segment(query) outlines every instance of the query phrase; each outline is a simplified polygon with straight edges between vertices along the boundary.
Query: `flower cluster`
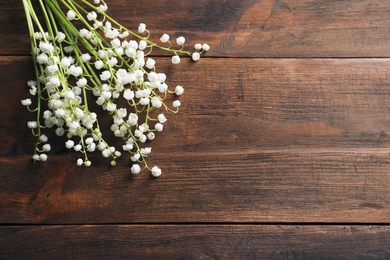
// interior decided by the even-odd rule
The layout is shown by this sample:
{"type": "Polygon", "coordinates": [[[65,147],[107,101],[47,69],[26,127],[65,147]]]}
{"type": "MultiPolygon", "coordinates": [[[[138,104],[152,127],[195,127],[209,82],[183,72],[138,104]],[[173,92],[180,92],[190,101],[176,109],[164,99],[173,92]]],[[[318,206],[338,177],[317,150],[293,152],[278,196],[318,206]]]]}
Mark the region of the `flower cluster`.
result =
{"type": "Polygon", "coordinates": [[[184,51],[185,38],[181,35],[172,43],[168,34],[161,35],[160,44],[150,40],[150,34],[144,23],[139,24],[137,31],[129,30],[118,23],[107,14],[107,5],[104,1],[96,0],[91,3],[86,0],[39,0],[44,19],[42,23],[37,17],[31,0],[22,0],[23,2],[30,33],[34,63],[37,78],[27,83],[30,93],[37,102],[34,109],[30,98],[23,99],[20,103],[36,114],[36,120],[26,123],[37,139],[33,161],[47,161],[47,154],[51,149],[47,136],[41,132],[45,129],[54,129],[57,136],[66,136],[65,147],[81,153],[81,157],[76,160],[77,165],[91,166],[91,162],[88,158],[88,153],[98,151],[105,157],[110,158],[112,166],[123,153],[129,153],[132,162],[131,173],[138,174],[143,169],[149,169],[154,177],[161,175],[161,169],[157,166],[149,167],[146,160],[153,149],[147,144],[156,137],[156,133],[162,131],[167,120],[165,112],[177,113],[181,104],[178,98],[184,91],[183,86],[176,86],[172,89],[168,87],[165,74],[156,70],[156,61],[149,56],[155,47],[172,53],[172,64],[180,63],[180,55],[188,55],[195,61],[199,59],[201,54],[211,48],[206,44],[194,44],[195,52],[184,51]],[[118,149],[106,142],[100,128],[97,113],[91,111],[91,99],[112,117],[111,130],[116,137],[123,139],[123,145],[118,149]],[[175,96],[173,103],[167,104],[167,96],[175,96]],[[76,22],[82,26],[75,26],[76,22]]]}

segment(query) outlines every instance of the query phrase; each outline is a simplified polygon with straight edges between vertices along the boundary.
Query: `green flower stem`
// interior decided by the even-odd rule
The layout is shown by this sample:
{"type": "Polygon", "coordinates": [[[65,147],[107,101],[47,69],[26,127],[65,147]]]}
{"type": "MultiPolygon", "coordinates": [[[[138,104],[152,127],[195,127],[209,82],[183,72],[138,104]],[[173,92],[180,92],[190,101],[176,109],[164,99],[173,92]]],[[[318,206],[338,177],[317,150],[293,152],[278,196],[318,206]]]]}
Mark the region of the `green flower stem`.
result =
{"type": "MultiPolygon", "coordinates": [[[[39,79],[38,68],[37,64],[34,61],[34,68],[37,85],[37,93],[38,97],[37,100],[36,117],[36,121],[38,126],[37,129],[37,133],[36,133],[32,130],[33,135],[38,137],[38,138],[35,144],[34,155],[36,155],[38,150],[39,150],[39,146],[40,142],[39,137],[41,134],[40,116],[41,114],[41,87],[39,79]]],[[[32,56],[35,61],[36,53],[36,43],[34,37],[34,24],[32,18],[34,16],[36,17],[30,1],[28,0],[22,0],[26,16],[31,44],[32,56]]]]}
{"type": "MultiPolygon", "coordinates": [[[[55,37],[53,33],[52,24],[50,18],[49,20],[49,16],[46,10],[46,6],[44,4],[42,0],[39,0],[40,6],[41,6],[41,10],[42,10],[45,21],[45,23],[47,26],[48,31],[51,38],[54,39],[55,39],[55,37]]],[[[55,45],[55,41],[53,41],[54,43],[55,45]]]]}
{"type": "MultiPolygon", "coordinates": [[[[65,33],[66,35],[70,36],[72,40],[71,44],[75,52],[81,53],[79,46],[77,45],[77,41],[80,41],[87,49],[90,53],[96,57],[97,53],[91,45],[83,38],[79,37],[79,33],[78,31],[74,26],[66,17],[60,8],[57,2],[54,2],[57,4],[53,4],[49,1],[48,5],[55,14],[58,19],[59,19],[59,23],[62,29],[65,33]]],[[[100,81],[95,72],[88,63],[87,65],[88,71],[90,76],[93,76],[89,77],[93,84],[93,85],[97,86],[100,81]]],[[[83,62],[79,63],[84,66],[83,62]]]]}

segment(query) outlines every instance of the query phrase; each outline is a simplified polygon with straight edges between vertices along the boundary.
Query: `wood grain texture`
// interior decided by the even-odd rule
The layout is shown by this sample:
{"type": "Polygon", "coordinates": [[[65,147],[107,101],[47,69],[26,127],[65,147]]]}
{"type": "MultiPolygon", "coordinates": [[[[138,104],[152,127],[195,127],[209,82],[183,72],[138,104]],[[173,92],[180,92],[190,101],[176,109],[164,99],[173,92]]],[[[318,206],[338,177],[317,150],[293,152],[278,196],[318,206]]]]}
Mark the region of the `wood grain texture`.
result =
{"type": "MultiPolygon", "coordinates": [[[[207,42],[213,47],[210,52],[209,56],[250,57],[390,57],[390,51],[388,47],[390,43],[390,20],[388,16],[390,7],[386,1],[376,0],[368,0],[354,1],[350,0],[336,1],[328,1],[306,0],[302,1],[288,0],[265,0],[227,1],[221,0],[209,1],[205,0],[193,1],[184,1],[180,0],[166,1],[145,0],[141,2],[113,0],[108,2],[109,6],[108,13],[127,27],[137,29],[139,22],[144,22],[152,32],[154,39],[158,39],[163,33],[168,33],[174,36],[186,35],[190,46],[194,41],[207,42]]],[[[8,1],[7,6],[0,9],[0,54],[30,54],[27,31],[23,10],[20,1],[8,1]]]]}
{"type": "Polygon", "coordinates": [[[159,163],[168,162],[164,166],[165,175],[154,181],[146,174],[135,177],[131,175],[128,164],[111,168],[93,156],[92,160],[95,166],[87,169],[79,168],[69,161],[77,158],[68,156],[55,157],[45,164],[32,167],[27,157],[16,159],[2,159],[1,164],[0,196],[4,198],[0,202],[2,223],[62,223],[67,224],[157,222],[171,223],[176,222],[240,222],[276,222],[381,223],[389,222],[390,211],[389,181],[389,164],[388,152],[318,152],[310,150],[300,153],[296,151],[275,152],[271,153],[257,152],[241,154],[184,153],[179,155],[162,155],[152,161],[159,163]]]}
{"type": "Polygon", "coordinates": [[[64,226],[0,227],[0,258],[9,259],[29,258],[32,254],[35,258],[78,259],[190,259],[350,259],[386,259],[390,257],[389,238],[390,228],[385,226],[288,226],[206,225],[146,225],[121,225],[99,226],[89,225],[85,226],[64,226]]]}
{"type": "MultiPolygon", "coordinates": [[[[0,133],[2,146],[8,148],[1,151],[1,165],[0,192],[5,199],[0,202],[0,207],[4,209],[1,219],[2,223],[125,223],[149,221],[154,222],[296,222],[388,222],[390,214],[389,175],[390,158],[388,141],[390,100],[388,69],[390,62],[386,59],[317,59],[313,60],[285,59],[218,60],[204,59],[197,63],[184,62],[186,66],[173,68],[166,59],[160,62],[167,69],[168,77],[187,86],[185,94],[181,98],[183,105],[181,113],[170,117],[166,129],[152,144],[154,150],[149,160],[161,166],[165,176],[152,182],[147,175],[137,177],[130,176],[130,160],[124,158],[117,167],[112,168],[98,155],[92,157],[94,166],[91,170],[73,165],[78,154],[68,152],[64,147],[65,139],[54,139],[52,155],[47,163],[32,165],[29,158],[33,148],[32,139],[25,125],[29,115],[18,99],[10,99],[6,96],[0,97],[4,118],[0,133]]],[[[2,57],[0,61],[8,70],[0,70],[15,96],[23,96],[23,85],[27,78],[15,76],[28,67],[29,59],[2,57]]]]}
{"type": "MultiPolygon", "coordinates": [[[[157,145],[167,150],[209,152],[257,150],[292,149],[339,149],[352,148],[363,149],[389,148],[390,110],[390,92],[389,59],[253,59],[249,60],[235,59],[204,59],[196,63],[186,60],[179,66],[174,66],[166,59],[158,59],[157,63],[168,76],[168,83],[172,88],[181,83],[186,89],[184,95],[180,97],[183,105],[181,112],[176,115],[168,115],[167,134],[162,134],[157,137],[164,140],[157,145]]],[[[11,98],[7,95],[0,96],[0,104],[3,115],[0,131],[0,142],[4,148],[0,152],[2,156],[14,156],[31,154],[33,147],[29,129],[26,126],[26,122],[34,117],[20,104],[20,100],[29,96],[26,81],[32,78],[30,58],[0,57],[0,76],[5,83],[11,98]]],[[[65,139],[60,139],[61,144],[53,147],[54,152],[64,152],[63,143],[65,139]]],[[[111,125],[111,121],[105,121],[107,129],[111,125]]]]}
{"type": "MultiPolygon", "coordinates": [[[[64,148],[65,140],[48,133],[52,149],[47,163],[32,164],[30,160],[34,142],[25,123],[33,117],[19,103],[29,95],[25,82],[33,77],[27,29],[21,2],[9,1],[0,8],[0,75],[2,92],[0,105],[0,259],[44,258],[49,259],[157,259],[390,259],[390,140],[389,136],[390,118],[390,5],[388,1],[374,0],[319,1],[315,0],[173,1],[146,0],[142,1],[110,0],[108,13],[126,26],[135,29],[144,21],[152,33],[152,39],[157,39],[165,32],[173,37],[186,36],[188,47],[197,42],[208,42],[212,48],[197,64],[184,57],[180,66],[173,66],[166,54],[158,52],[154,55],[163,72],[167,73],[170,86],[180,84],[185,87],[181,113],[169,116],[165,129],[152,144],[153,150],[149,162],[163,167],[163,175],[156,180],[146,173],[135,176],[130,173],[130,159],[122,158],[114,169],[97,154],[91,156],[93,168],[77,167],[75,163],[78,155],[64,148]]],[[[111,122],[102,118],[102,126],[108,130],[111,122]]],[[[118,147],[122,144],[108,137],[118,147]]]]}

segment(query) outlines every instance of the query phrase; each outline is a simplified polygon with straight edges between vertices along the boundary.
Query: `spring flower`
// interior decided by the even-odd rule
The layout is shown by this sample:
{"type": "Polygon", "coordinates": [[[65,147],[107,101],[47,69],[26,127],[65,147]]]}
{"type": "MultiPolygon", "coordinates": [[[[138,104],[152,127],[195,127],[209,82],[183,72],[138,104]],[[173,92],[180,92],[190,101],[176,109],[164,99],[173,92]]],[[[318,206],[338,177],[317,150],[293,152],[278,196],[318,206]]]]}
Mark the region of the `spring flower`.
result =
{"type": "Polygon", "coordinates": [[[175,100],[173,103],[173,107],[178,108],[176,107],[180,107],[181,103],[179,100],[175,100]]]}
{"type": "Polygon", "coordinates": [[[194,45],[194,48],[198,51],[202,49],[202,44],[198,43],[194,45]]]}
{"type": "Polygon", "coordinates": [[[39,155],[40,160],[43,161],[47,161],[48,156],[45,154],[43,153],[39,155]]]}
{"type": "Polygon", "coordinates": [[[70,149],[73,148],[74,144],[74,141],[72,140],[68,140],[68,142],[67,140],[65,144],[66,148],[70,149]]]}
{"type": "Polygon", "coordinates": [[[179,86],[176,86],[175,90],[175,94],[178,95],[182,95],[184,92],[184,88],[182,86],[178,85],[179,86]]]}
{"type": "Polygon", "coordinates": [[[134,97],[134,92],[131,90],[127,89],[123,92],[125,93],[123,94],[125,99],[128,100],[132,100],[134,97]]]}
{"type": "Polygon", "coordinates": [[[153,69],[155,65],[155,63],[156,63],[154,59],[150,58],[149,57],[145,65],[148,69],[153,69]]]}
{"type": "Polygon", "coordinates": [[[111,41],[110,43],[113,48],[117,48],[121,46],[121,43],[119,39],[117,38],[116,38],[112,40],[111,41]]]}
{"type": "Polygon", "coordinates": [[[27,125],[28,125],[29,128],[34,129],[38,127],[38,125],[36,121],[29,121],[27,125]]]}
{"type": "Polygon", "coordinates": [[[32,87],[33,86],[37,86],[37,82],[33,80],[29,80],[27,83],[27,86],[32,87]]]}
{"type": "Polygon", "coordinates": [[[85,144],[92,144],[94,140],[92,139],[94,138],[90,137],[85,140],[85,144]]]}
{"type": "Polygon", "coordinates": [[[118,112],[118,116],[122,118],[126,117],[127,113],[127,109],[125,108],[120,108],[119,110],[118,108],[117,114],[118,112]]]}
{"type": "Polygon", "coordinates": [[[96,148],[96,144],[94,143],[92,143],[87,146],[87,151],[90,152],[94,152],[96,148]]]}
{"type": "Polygon", "coordinates": [[[93,163],[88,159],[88,154],[98,151],[103,157],[108,158],[112,166],[116,165],[123,152],[127,154],[134,163],[131,167],[131,173],[136,174],[147,168],[155,178],[163,173],[159,167],[149,167],[146,159],[151,155],[152,147],[145,147],[147,141],[153,141],[162,130],[167,119],[164,112],[177,112],[182,102],[175,100],[168,105],[173,95],[180,96],[184,91],[183,86],[177,86],[173,91],[168,88],[166,74],[160,72],[155,59],[149,56],[156,48],[170,53],[172,64],[179,64],[185,55],[195,61],[199,59],[201,54],[211,47],[206,44],[195,44],[195,53],[184,49],[186,39],[182,36],[175,38],[176,45],[172,47],[169,34],[163,34],[158,42],[151,41],[150,34],[144,23],[139,23],[137,32],[125,28],[105,13],[109,9],[104,1],[99,0],[81,1],[43,1],[38,4],[31,0],[22,1],[25,11],[31,42],[31,53],[36,66],[36,78],[28,83],[28,91],[36,100],[29,98],[22,99],[21,104],[35,114],[36,121],[28,121],[27,126],[37,138],[34,155],[32,157],[34,161],[46,161],[52,148],[48,142],[48,137],[42,132],[52,130],[58,136],[64,136],[68,139],[64,144],[66,148],[82,154],[76,161],[77,166],[89,166],[93,163]],[[101,130],[99,119],[103,116],[110,117],[109,122],[113,135],[123,141],[120,145],[122,153],[112,144],[108,144],[101,130]],[[89,105],[92,97],[100,108],[102,115],[95,113],[89,105]],[[36,16],[35,9],[41,8],[45,11],[36,16]],[[161,43],[169,43],[162,47],[161,43]]]}
{"type": "Polygon", "coordinates": [[[74,51],[72,46],[66,46],[63,48],[66,53],[70,53],[74,51]]]}
{"type": "Polygon", "coordinates": [[[116,110],[116,104],[114,103],[111,103],[107,104],[107,111],[108,111],[112,112],[116,110]]]}
{"type": "Polygon", "coordinates": [[[153,132],[149,132],[147,135],[147,138],[151,141],[155,139],[155,134],[153,132]]]}
{"type": "Polygon", "coordinates": [[[65,93],[64,95],[65,99],[70,100],[74,99],[75,97],[75,95],[73,91],[70,90],[66,92],[65,93]]]}
{"type": "Polygon", "coordinates": [[[43,36],[42,37],[42,33],[38,32],[34,32],[34,35],[33,33],[35,40],[41,40],[43,36]]]}
{"type": "Polygon", "coordinates": [[[128,122],[129,126],[133,126],[137,124],[138,122],[138,118],[137,114],[133,113],[130,113],[128,117],[127,124],[128,122]]]}
{"type": "Polygon", "coordinates": [[[72,65],[71,65],[69,69],[69,73],[74,76],[77,77],[79,77],[83,72],[82,68],[78,66],[72,65]]]}
{"type": "Polygon", "coordinates": [[[113,57],[111,59],[110,57],[109,63],[111,67],[114,67],[118,62],[117,58],[113,57]]]}
{"type": "Polygon", "coordinates": [[[196,52],[195,51],[192,55],[192,60],[194,61],[198,61],[200,58],[200,54],[196,52]]]}
{"type": "Polygon", "coordinates": [[[83,165],[84,161],[82,160],[84,159],[78,158],[76,164],[79,166],[83,165]]]}
{"type": "Polygon", "coordinates": [[[131,172],[134,174],[139,174],[141,170],[140,166],[137,164],[133,164],[131,168],[131,172]]]}
{"type": "Polygon", "coordinates": [[[96,12],[93,11],[87,14],[87,19],[90,21],[92,21],[96,19],[97,17],[97,16],[96,12]]]}
{"type": "Polygon", "coordinates": [[[21,100],[22,105],[24,106],[28,106],[32,104],[32,103],[31,99],[27,98],[28,99],[21,100]]]}
{"type": "Polygon", "coordinates": [[[147,155],[151,153],[152,148],[150,147],[144,147],[146,148],[141,148],[140,154],[141,153],[143,155],[147,155]]]}
{"type": "Polygon", "coordinates": [[[42,134],[39,138],[40,141],[43,142],[47,142],[48,141],[48,137],[44,134],[42,134]]]}
{"type": "Polygon", "coordinates": [[[167,119],[164,114],[162,114],[162,113],[158,115],[158,120],[160,123],[164,123],[168,120],[167,119]]]}
{"type": "Polygon", "coordinates": [[[180,56],[176,55],[172,56],[172,63],[175,64],[179,64],[180,62],[180,56]]]}
{"type": "Polygon", "coordinates": [[[52,64],[54,65],[48,65],[46,68],[49,73],[50,74],[54,74],[58,71],[58,67],[57,64],[52,64]]]}
{"type": "Polygon", "coordinates": [[[47,152],[51,150],[51,148],[50,144],[46,144],[42,146],[42,149],[47,152]]]}
{"type": "Polygon", "coordinates": [[[155,166],[151,169],[152,176],[153,175],[155,177],[159,177],[162,173],[161,169],[159,167],[155,166]]]}
{"type": "Polygon", "coordinates": [[[160,99],[156,97],[153,97],[151,100],[151,102],[152,106],[156,108],[160,108],[162,105],[162,103],[160,99]]]}
{"type": "Polygon", "coordinates": [[[57,128],[56,128],[55,132],[57,136],[63,136],[65,134],[65,130],[63,128],[59,127],[57,128]]]}
{"type": "Polygon", "coordinates": [[[163,34],[161,38],[160,39],[161,42],[164,43],[168,42],[170,37],[169,36],[168,34],[163,34]]]}
{"type": "Polygon", "coordinates": [[[150,99],[146,97],[141,97],[139,102],[140,104],[145,106],[149,104],[150,103],[150,99]]]}
{"type": "Polygon", "coordinates": [[[179,36],[181,37],[176,38],[176,41],[177,45],[184,45],[185,41],[185,38],[183,36],[179,36]]]}
{"type": "Polygon", "coordinates": [[[101,5],[97,8],[102,12],[104,12],[108,10],[108,8],[106,4],[102,4],[104,5],[101,5]]]}
{"type": "Polygon", "coordinates": [[[64,69],[69,67],[71,64],[71,60],[67,57],[63,57],[61,60],[60,64],[63,69],[64,67],[64,69]]]}
{"type": "Polygon", "coordinates": [[[51,85],[55,87],[61,86],[60,85],[61,83],[59,78],[56,76],[51,76],[49,79],[49,85],[51,85]]]}
{"type": "Polygon", "coordinates": [[[162,83],[157,86],[158,89],[161,93],[165,93],[167,91],[168,87],[166,83],[162,83]]]}
{"type": "Polygon", "coordinates": [[[76,16],[75,12],[71,10],[70,9],[67,13],[67,19],[70,20],[74,20],[76,16]]]}
{"type": "Polygon", "coordinates": [[[94,65],[95,65],[95,68],[99,70],[102,68],[103,68],[104,64],[101,60],[97,60],[94,65]]]}
{"type": "Polygon", "coordinates": [[[82,54],[81,58],[84,63],[89,61],[91,58],[90,54],[88,53],[84,53],[86,54],[82,54]]]}
{"type": "Polygon", "coordinates": [[[209,45],[205,43],[205,44],[202,45],[202,49],[205,51],[207,51],[211,48],[210,47],[209,45]]]}
{"type": "Polygon", "coordinates": [[[62,42],[66,39],[66,35],[62,32],[58,32],[57,36],[56,37],[57,42],[61,43],[62,42]]]}
{"type": "Polygon", "coordinates": [[[80,151],[82,148],[83,147],[79,144],[76,145],[72,148],[76,151],[80,151]]]}
{"type": "Polygon", "coordinates": [[[108,149],[104,149],[102,152],[103,157],[108,158],[111,154],[110,150],[108,149]]]}
{"type": "Polygon", "coordinates": [[[126,144],[122,146],[122,149],[125,151],[131,151],[132,150],[134,146],[131,144],[126,144]]]}
{"type": "Polygon", "coordinates": [[[86,84],[87,86],[87,79],[85,78],[80,78],[76,83],[77,86],[81,88],[85,86],[86,84]]]}
{"type": "Polygon", "coordinates": [[[128,31],[124,31],[123,33],[119,34],[119,37],[123,39],[128,37],[130,34],[128,31]]]}
{"type": "Polygon", "coordinates": [[[138,45],[139,50],[144,50],[147,46],[147,42],[143,40],[142,39],[139,43],[139,47],[138,45]]]}
{"type": "Polygon", "coordinates": [[[101,80],[106,81],[111,78],[111,74],[110,72],[106,70],[107,71],[103,71],[100,75],[101,80]]]}
{"type": "Polygon", "coordinates": [[[43,53],[39,54],[36,58],[37,62],[40,64],[44,64],[48,62],[49,61],[49,57],[46,55],[48,54],[43,53]]]}
{"type": "Polygon", "coordinates": [[[39,44],[39,48],[43,53],[52,52],[54,51],[54,47],[52,43],[42,42],[42,40],[39,44]]]}
{"type": "Polygon", "coordinates": [[[137,153],[135,154],[131,157],[131,159],[134,163],[135,162],[139,160],[141,156],[141,154],[139,153],[137,153]]]}
{"type": "Polygon", "coordinates": [[[157,123],[155,126],[155,130],[159,132],[163,131],[163,124],[161,123],[157,123]]]}
{"type": "Polygon", "coordinates": [[[146,25],[144,23],[140,23],[138,28],[138,32],[140,33],[144,33],[146,29],[146,25]]]}
{"type": "Polygon", "coordinates": [[[32,96],[35,96],[37,91],[37,88],[35,86],[31,86],[29,91],[32,96]]]}

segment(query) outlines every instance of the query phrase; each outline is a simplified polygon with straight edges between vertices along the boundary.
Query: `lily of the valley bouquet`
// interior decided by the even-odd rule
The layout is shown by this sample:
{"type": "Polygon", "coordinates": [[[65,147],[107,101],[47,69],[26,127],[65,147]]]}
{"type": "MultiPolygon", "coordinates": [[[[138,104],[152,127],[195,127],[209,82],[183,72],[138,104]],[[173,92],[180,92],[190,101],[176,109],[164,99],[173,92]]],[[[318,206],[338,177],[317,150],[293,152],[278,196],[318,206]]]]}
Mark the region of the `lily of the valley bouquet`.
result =
{"type": "Polygon", "coordinates": [[[185,90],[182,86],[168,87],[165,74],[157,71],[156,61],[148,56],[157,48],[172,53],[172,63],[179,64],[182,55],[188,55],[195,61],[200,58],[200,54],[209,49],[207,44],[195,44],[194,53],[184,49],[185,38],[181,36],[171,41],[169,35],[165,34],[156,42],[150,41],[150,33],[143,22],[136,26],[136,30],[130,30],[124,27],[106,13],[108,6],[103,0],[22,0],[29,30],[36,78],[28,82],[29,90],[32,97],[20,101],[30,111],[36,114],[36,120],[27,122],[37,140],[33,157],[34,162],[47,160],[47,153],[52,149],[44,132],[51,128],[57,136],[66,136],[65,147],[80,153],[80,157],[76,160],[77,165],[91,166],[91,162],[88,158],[88,153],[98,151],[103,157],[110,158],[111,165],[115,165],[117,159],[125,153],[129,155],[132,161],[131,172],[136,175],[144,169],[150,170],[153,176],[158,177],[162,170],[156,166],[150,167],[146,160],[152,149],[148,143],[156,138],[156,133],[163,130],[167,112],[176,113],[181,104],[178,98],[185,90]],[[91,101],[102,107],[103,113],[112,116],[111,130],[116,137],[123,139],[122,147],[117,148],[107,142],[99,124],[100,114],[91,110],[91,101]]]}

